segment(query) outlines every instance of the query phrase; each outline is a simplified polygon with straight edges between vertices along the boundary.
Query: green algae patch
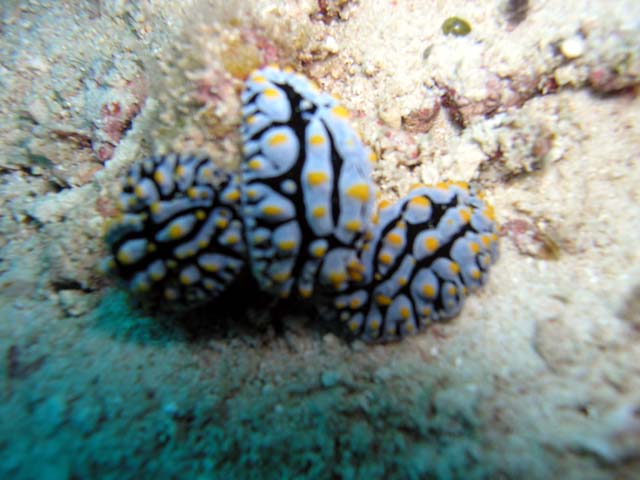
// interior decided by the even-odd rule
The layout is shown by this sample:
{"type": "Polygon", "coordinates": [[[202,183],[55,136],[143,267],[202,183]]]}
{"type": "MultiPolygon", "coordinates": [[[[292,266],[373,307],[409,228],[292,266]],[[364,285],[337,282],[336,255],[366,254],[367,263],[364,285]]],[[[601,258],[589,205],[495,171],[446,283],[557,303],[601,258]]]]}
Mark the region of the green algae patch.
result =
{"type": "Polygon", "coordinates": [[[442,25],[442,32],[446,35],[452,34],[456,36],[465,36],[471,32],[471,27],[469,23],[465,20],[455,16],[447,18],[442,25]]]}

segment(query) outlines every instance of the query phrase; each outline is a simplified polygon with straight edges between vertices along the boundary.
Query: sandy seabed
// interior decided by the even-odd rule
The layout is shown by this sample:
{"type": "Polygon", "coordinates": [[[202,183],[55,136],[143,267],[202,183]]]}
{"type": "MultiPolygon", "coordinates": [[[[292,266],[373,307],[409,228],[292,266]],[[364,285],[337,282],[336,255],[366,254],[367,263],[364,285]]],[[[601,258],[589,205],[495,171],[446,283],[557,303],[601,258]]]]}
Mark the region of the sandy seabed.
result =
{"type": "Polygon", "coordinates": [[[635,1],[293,1],[208,1],[3,1],[0,16],[0,477],[33,479],[136,478],[229,478],[630,479],[640,477],[640,5],[635,1]],[[481,185],[501,224],[501,255],[485,288],[469,298],[459,317],[397,344],[371,346],[346,340],[313,320],[307,308],[268,310],[263,297],[239,304],[229,297],[180,321],[133,308],[127,293],[95,268],[106,253],[102,235],[105,222],[113,216],[117,179],[133,161],[153,152],[197,150],[209,153],[228,169],[238,167],[239,91],[248,71],[267,62],[291,65],[340,98],[351,113],[358,131],[379,157],[374,173],[382,198],[397,199],[413,184],[457,179],[481,185]],[[444,35],[441,24],[454,15],[468,22],[472,31],[466,36],[444,35]]]}

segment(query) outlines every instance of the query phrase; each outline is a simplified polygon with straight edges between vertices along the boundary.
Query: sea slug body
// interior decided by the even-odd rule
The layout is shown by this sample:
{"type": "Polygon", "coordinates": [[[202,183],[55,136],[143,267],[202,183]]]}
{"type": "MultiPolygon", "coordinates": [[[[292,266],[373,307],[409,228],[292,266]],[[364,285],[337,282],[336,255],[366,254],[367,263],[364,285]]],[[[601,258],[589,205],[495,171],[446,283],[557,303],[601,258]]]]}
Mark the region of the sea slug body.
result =
{"type": "Polygon", "coordinates": [[[129,288],[151,300],[188,308],[218,297],[245,272],[251,274],[261,290],[283,298],[294,293],[306,299],[317,293],[319,301],[329,300],[339,321],[353,336],[368,342],[393,342],[458,314],[467,295],[486,283],[489,268],[498,256],[498,235],[493,209],[475,189],[459,181],[430,186],[418,185],[396,203],[382,202],[375,211],[376,190],[372,180],[372,155],[349,124],[346,110],[330,95],[320,92],[305,76],[268,66],[251,74],[242,93],[242,127],[243,157],[239,174],[223,171],[207,156],[169,154],[151,157],[135,163],[123,179],[119,202],[120,216],[111,223],[106,238],[112,256],[107,261],[109,268],[128,284],[129,288]]]}
{"type": "Polygon", "coordinates": [[[133,165],[123,180],[119,203],[122,214],[109,228],[106,239],[112,253],[108,267],[127,283],[133,291],[173,302],[193,305],[217,297],[241,272],[245,266],[245,248],[242,223],[238,216],[239,188],[237,176],[220,170],[208,157],[171,154],[164,156],[153,156],[133,165]]]}
{"type": "Polygon", "coordinates": [[[250,264],[254,276],[264,290],[283,297],[288,296],[295,285],[301,297],[310,297],[316,289],[332,292],[344,289],[349,279],[347,266],[355,261],[373,213],[376,190],[371,180],[372,154],[362,143],[348,121],[348,112],[332,96],[321,92],[303,76],[271,67],[267,67],[253,73],[248,79],[243,94],[243,123],[241,131],[243,141],[244,159],[241,168],[242,213],[245,223],[250,264]]]}
{"type": "Polygon", "coordinates": [[[458,313],[467,294],[485,283],[489,266],[497,259],[497,229],[492,208],[464,183],[445,183],[432,187],[418,186],[396,204],[382,204],[379,219],[361,253],[361,280],[352,284],[346,292],[335,297],[335,305],[339,312],[339,317],[353,335],[368,341],[391,341],[421,330],[432,323],[453,317],[458,313]]]}

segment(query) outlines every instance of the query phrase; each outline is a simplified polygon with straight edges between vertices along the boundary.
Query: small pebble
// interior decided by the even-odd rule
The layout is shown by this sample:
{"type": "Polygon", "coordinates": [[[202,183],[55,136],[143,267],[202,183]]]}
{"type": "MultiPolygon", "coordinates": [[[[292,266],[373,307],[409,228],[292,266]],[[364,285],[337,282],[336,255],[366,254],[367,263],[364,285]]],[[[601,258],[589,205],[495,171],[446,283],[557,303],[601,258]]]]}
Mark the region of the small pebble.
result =
{"type": "Polygon", "coordinates": [[[163,406],[163,409],[164,413],[170,416],[174,416],[178,414],[179,412],[179,408],[176,403],[172,402],[169,402],[163,406]]]}
{"type": "Polygon", "coordinates": [[[326,388],[330,388],[338,384],[341,379],[340,373],[335,371],[330,371],[328,372],[323,372],[321,376],[321,382],[322,386],[326,388]]]}
{"type": "Polygon", "coordinates": [[[339,50],[339,46],[335,38],[331,36],[327,36],[324,43],[324,47],[328,52],[336,54],[339,50]]]}
{"type": "Polygon", "coordinates": [[[50,117],[48,108],[46,103],[41,98],[37,98],[28,105],[28,113],[38,124],[42,125],[48,123],[50,117]]]}
{"type": "Polygon", "coordinates": [[[366,76],[370,77],[374,75],[376,71],[376,65],[370,62],[367,62],[362,65],[363,72],[366,76]]]}
{"type": "Polygon", "coordinates": [[[395,106],[389,106],[391,107],[381,109],[379,112],[379,118],[388,126],[395,129],[400,129],[402,125],[402,115],[399,109],[395,106]]]}
{"type": "Polygon", "coordinates": [[[67,315],[76,317],[85,314],[91,309],[93,305],[91,297],[81,291],[76,290],[67,289],[59,291],[58,300],[61,307],[67,315]]]}
{"type": "Polygon", "coordinates": [[[335,348],[339,346],[340,346],[340,341],[337,336],[332,333],[327,333],[327,334],[323,336],[323,341],[324,345],[330,348],[335,348]]]}
{"type": "Polygon", "coordinates": [[[578,34],[563,41],[560,46],[560,50],[564,57],[568,59],[574,59],[580,57],[584,53],[585,49],[585,42],[583,37],[578,34]]]}

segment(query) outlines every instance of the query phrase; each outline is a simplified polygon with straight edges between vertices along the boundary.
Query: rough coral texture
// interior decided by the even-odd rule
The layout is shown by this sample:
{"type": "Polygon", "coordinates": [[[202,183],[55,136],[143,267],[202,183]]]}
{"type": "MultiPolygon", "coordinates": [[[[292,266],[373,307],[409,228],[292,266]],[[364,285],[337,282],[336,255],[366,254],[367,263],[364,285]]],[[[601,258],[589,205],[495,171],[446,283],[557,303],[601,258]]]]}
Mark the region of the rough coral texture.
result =
{"type": "Polygon", "coordinates": [[[2,379],[0,410],[0,476],[11,478],[173,477],[354,478],[637,478],[640,467],[638,300],[640,231],[638,85],[638,2],[530,2],[514,16],[506,2],[396,0],[387,2],[256,1],[252,2],[4,1],[0,27],[0,340],[2,379]],[[453,323],[398,345],[366,347],[358,342],[348,344],[311,322],[307,310],[267,305],[243,292],[242,309],[231,299],[215,311],[204,309],[182,320],[137,311],[92,267],[103,254],[101,226],[113,214],[112,185],[134,160],[154,152],[196,147],[230,165],[238,163],[239,86],[247,69],[273,61],[293,66],[342,99],[362,137],[380,158],[374,173],[384,198],[395,201],[414,183],[444,180],[480,181],[503,226],[502,252],[488,283],[453,323]],[[465,37],[443,36],[441,23],[452,15],[466,19],[473,29],[465,37]],[[102,145],[110,145],[111,155],[98,156],[102,145]]]}

